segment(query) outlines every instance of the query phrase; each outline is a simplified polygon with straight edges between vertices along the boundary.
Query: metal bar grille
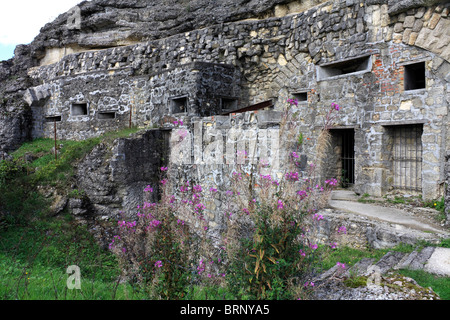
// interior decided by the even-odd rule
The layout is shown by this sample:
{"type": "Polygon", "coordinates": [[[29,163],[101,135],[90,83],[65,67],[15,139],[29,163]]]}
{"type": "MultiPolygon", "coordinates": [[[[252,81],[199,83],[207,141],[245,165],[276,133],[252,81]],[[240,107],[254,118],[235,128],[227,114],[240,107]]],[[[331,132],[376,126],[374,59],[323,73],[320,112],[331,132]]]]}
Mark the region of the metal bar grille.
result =
{"type": "Polygon", "coordinates": [[[354,150],[354,130],[342,130],[342,153],[341,155],[342,165],[344,184],[354,184],[355,163],[354,150]]]}
{"type": "Polygon", "coordinates": [[[393,161],[394,183],[393,187],[397,189],[421,191],[422,187],[422,140],[421,140],[423,129],[422,125],[411,125],[407,126],[399,126],[394,128],[393,135],[393,161]]]}

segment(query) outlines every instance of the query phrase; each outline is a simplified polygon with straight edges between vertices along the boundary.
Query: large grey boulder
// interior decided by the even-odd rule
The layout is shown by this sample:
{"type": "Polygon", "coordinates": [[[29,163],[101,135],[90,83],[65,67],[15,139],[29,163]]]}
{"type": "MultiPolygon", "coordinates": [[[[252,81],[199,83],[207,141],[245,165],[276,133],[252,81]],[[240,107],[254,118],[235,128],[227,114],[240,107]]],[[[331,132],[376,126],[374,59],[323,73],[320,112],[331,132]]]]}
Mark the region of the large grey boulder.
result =
{"type": "Polygon", "coordinates": [[[436,4],[448,2],[449,1],[441,0],[390,0],[388,1],[389,7],[388,11],[390,15],[395,15],[408,10],[419,7],[423,7],[430,6],[436,4]]]}

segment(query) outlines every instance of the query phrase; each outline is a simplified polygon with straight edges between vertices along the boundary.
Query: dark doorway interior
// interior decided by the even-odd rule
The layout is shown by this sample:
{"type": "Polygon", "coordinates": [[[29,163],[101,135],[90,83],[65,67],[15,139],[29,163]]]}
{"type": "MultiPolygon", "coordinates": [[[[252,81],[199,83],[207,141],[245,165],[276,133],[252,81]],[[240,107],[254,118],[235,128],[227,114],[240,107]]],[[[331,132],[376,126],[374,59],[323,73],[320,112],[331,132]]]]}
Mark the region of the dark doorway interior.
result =
{"type": "Polygon", "coordinates": [[[341,156],[342,168],[342,183],[345,188],[355,183],[355,162],[354,145],[355,147],[354,130],[352,129],[341,130],[342,148],[341,156]]]}
{"type": "Polygon", "coordinates": [[[330,129],[331,137],[330,149],[326,161],[326,178],[338,178],[341,182],[341,186],[345,188],[351,187],[355,182],[355,134],[354,129],[330,129]]]}

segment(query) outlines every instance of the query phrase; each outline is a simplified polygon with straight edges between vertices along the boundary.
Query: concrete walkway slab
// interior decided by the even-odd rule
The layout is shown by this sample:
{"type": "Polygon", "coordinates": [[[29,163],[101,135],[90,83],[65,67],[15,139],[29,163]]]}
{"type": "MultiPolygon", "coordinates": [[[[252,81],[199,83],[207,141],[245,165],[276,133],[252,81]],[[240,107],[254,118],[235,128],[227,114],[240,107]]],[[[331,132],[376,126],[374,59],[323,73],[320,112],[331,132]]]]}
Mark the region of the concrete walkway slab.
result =
{"type": "Polygon", "coordinates": [[[450,277],[450,248],[443,248],[437,247],[433,253],[424,267],[424,271],[438,275],[450,277]]]}
{"type": "MultiPolygon", "coordinates": [[[[400,209],[373,204],[358,202],[358,197],[353,192],[346,190],[335,190],[331,195],[329,205],[332,208],[340,211],[363,216],[369,219],[393,224],[396,229],[409,229],[428,235],[434,234],[444,238],[450,238],[450,231],[444,228],[437,227],[418,219],[406,211],[400,209]]],[[[426,247],[420,252],[415,251],[408,255],[398,256],[396,262],[394,269],[404,268],[415,269],[422,269],[427,272],[442,276],[450,277],[450,248],[426,247]]]]}
{"type": "Polygon", "coordinates": [[[330,207],[339,210],[355,213],[375,220],[384,221],[412,228],[418,230],[428,232],[433,232],[439,234],[448,234],[450,237],[450,233],[436,228],[421,221],[419,221],[402,210],[394,208],[380,206],[352,201],[342,200],[330,200],[329,203],[330,207]]]}

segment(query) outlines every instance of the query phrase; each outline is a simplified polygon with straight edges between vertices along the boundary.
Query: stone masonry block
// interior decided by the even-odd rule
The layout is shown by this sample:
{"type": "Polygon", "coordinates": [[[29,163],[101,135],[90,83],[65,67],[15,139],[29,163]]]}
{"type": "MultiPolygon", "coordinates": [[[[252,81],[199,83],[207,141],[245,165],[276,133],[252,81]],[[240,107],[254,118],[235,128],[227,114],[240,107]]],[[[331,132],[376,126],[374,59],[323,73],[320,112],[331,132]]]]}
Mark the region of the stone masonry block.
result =
{"type": "Polygon", "coordinates": [[[395,33],[399,33],[403,32],[403,23],[398,22],[398,24],[397,22],[394,26],[394,31],[395,33]]]}
{"type": "Polygon", "coordinates": [[[428,26],[429,29],[434,29],[438,23],[441,18],[440,14],[436,13],[434,13],[429,21],[428,26]]]}
{"type": "Polygon", "coordinates": [[[405,43],[409,43],[411,34],[412,33],[412,29],[408,28],[409,29],[405,29],[403,33],[403,42],[405,43]]]}
{"type": "Polygon", "coordinates": [[[418,32],[422,29],[423,25],[423,21],[419,19],[417,19],[417,21],[416,19],[412,28],[412,31],[417,32],[418,32]]]}
{"type": "Polygon", "coordinates": [[[409,39],[409,41],[407,43],[410,45],[414,45],[417,39],[419,33],[417,32],[411,32],[409,39]]]}
{"type": "Polygon", "coordinates": [[[405,22],[404,20],[403,27],[406,28],[412,28],[414,25],[415,21],[415,17],[413,16],[408,16],[406,17],[405,18],[405,22]]]}
{"type": "Polygon", "coordinates": [[[415,15],[415,18],[420,19],[424,16],[425,12],[425,8],[423,7],[422,7],[418,9],[415,15]]]}

